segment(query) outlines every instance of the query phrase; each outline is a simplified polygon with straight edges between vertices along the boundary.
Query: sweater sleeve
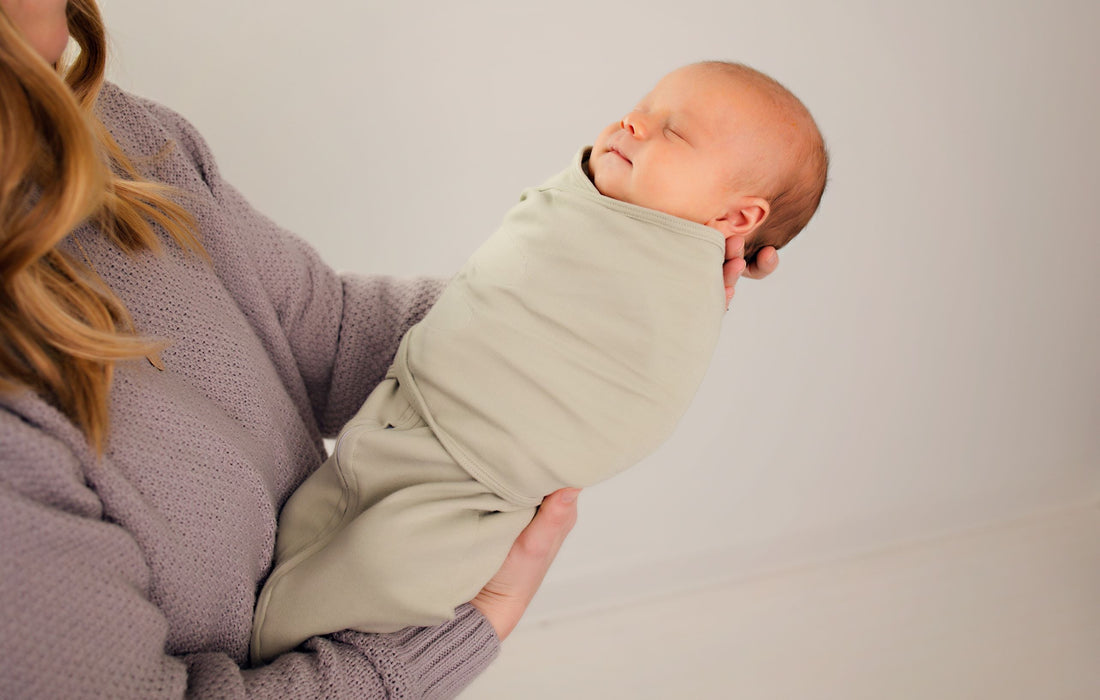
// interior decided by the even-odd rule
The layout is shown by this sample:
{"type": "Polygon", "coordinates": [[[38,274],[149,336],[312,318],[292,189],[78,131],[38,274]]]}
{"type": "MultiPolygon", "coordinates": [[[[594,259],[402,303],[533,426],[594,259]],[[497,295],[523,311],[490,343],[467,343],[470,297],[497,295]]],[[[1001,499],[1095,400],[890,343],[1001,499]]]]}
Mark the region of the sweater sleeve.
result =
{"type": "Polygon", "coordinates": [[[243,246],[250,273],[255,274],[274,308],[306,389],[313,414],[323,434],[332,437],[355,412],[384,377],[405,331],[425,315],[446,284],[443,280],[426,278],[402,279],[379,275],[369,276],[335,272],[306,241],[285,230],[251,206],[243,195],[223,178],[208,145],[195,128],[179,114],[156,103],[141,100],[184,149],[227,220],[232,222],[236,243],[243,246]]]}
{"type": "Polygon", "coordinates": [[[225,652],[165,653],[168,623],[155,598],[148,558],[127,527],[128,514],[109,512],[99,491],[126,487],[98,476],[105,463],[91,456],[73,427],[38,399],[26,398],[33,411],[0,411],[0,528],[6,540],[0,551],[0,669],[0,697],[225,698],[452,698],[492,661],[499,646],[488,621],[469,605],[461,608],[453,622],[436,628],[412,628],[390,635],[368,635],[349,631],[308,641],[300,650],[284,655],[268,666],[244,670],[225,652]],[[29,413],[44,415],[53,428],[44,430],[29,413]]]}

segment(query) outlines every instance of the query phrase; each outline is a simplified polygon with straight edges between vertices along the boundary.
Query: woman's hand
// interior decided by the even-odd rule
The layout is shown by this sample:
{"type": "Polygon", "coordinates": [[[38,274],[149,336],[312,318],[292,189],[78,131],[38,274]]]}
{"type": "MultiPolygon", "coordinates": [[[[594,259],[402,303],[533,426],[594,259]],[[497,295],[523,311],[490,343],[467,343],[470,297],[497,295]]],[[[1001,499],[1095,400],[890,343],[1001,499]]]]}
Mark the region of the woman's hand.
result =
{"type": "Polygon", "coordinates": [[[509,635],[519,621],[542,581],[564,540],[576,522],[578,489],[562,489],[551,494],[544,499],[535,516],[515,541],[502,567],[471,602],[489,621],[502,641],[509,635]]]}
{"type": "Polygon", "coordinates": [[[759,250],[752,265],[747,267],[743,258],[744,248],[744,238],[739,236],[728,236],[726,240],[726,252],[723,273],[726,290],[726,296],[727,308],[733,297],[735,285],[742,275],[755,279],[761,279],[772,273],[779,264],[778,251],[770,245],[759,250]]]}

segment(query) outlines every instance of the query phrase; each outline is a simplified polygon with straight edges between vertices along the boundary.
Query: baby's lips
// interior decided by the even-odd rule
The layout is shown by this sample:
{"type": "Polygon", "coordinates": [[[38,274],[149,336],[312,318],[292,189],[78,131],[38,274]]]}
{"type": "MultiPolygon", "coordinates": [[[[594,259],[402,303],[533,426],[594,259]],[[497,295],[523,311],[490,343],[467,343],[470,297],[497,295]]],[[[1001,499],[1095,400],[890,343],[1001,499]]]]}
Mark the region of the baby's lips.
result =
{"type": "Polygon", "coordinates": [[[616,154],[628,162],[632,164],[632,158],[625,154],[618,146],[611,144],[608,145],[608,150],[616,154]]]}

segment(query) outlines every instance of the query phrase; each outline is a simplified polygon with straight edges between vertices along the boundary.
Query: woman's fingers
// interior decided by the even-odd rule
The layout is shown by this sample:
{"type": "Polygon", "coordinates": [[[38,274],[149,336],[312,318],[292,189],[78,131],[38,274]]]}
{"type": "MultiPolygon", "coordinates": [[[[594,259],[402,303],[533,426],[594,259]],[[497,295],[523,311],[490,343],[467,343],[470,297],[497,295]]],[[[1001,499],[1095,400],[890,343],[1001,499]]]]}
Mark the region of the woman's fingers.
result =
{"type": "Polygon", "coordinates": [[[778,251],[773,246],[769,246],[762,249],[758,252],[752,265],[749,265],[745,272],[745,276],[755,279],[761,279],[774,272],[779,263],[778,251]]]}
{"type": "Polygon", "coordinates": [[[522,532],[517,540],[517,544],[524,549],[527,555],[538,558],[553,560],[566,537],[576,522],[577,514],[576,502],[580,489],[562,489],[550,495],[544,500],[531,524],[522,532]]]}
{"type": "Polygon", "coordinates": [[[730,235],[725,238],[725,259],[723,270],[727,309],[734,295],[737,282],[743,276],[755,279],[761,279],[769,275],[777,268],[779,260],[777,250],[771,246],[764,247],[758,251],[752,264],[747,266],[743,258],[745,249],[745,237],[736,235],[730,235]]]}
{"type": "Polygon", "coordinates": [[[562,489],[546,497],[532,520],[515,541],[502,567],[471,602],[492,624],[499,638],[503,640],[511,633],[534,596],[566,537],[576,522],[577,514],[576,500],[580,489],[562,489]]]}
{"type": "Polygon", "coordinates": [[[725,261],[723,268],[723,274],[725,287],[727,308],[733,297],[735,290],[735,286],[737,282],[746,269],[746,263],[743,258],[738,257],[725,261]]]}

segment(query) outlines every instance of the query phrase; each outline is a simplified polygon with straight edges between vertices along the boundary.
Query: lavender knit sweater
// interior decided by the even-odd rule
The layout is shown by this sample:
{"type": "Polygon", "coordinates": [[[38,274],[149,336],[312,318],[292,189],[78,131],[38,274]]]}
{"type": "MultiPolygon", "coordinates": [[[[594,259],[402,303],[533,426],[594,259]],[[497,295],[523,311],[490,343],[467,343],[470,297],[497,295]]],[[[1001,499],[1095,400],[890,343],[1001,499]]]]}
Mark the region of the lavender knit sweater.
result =
{"type": "Polygon", "coordinates": [[[322,436],[335,433],[381,379],[404,331],[424,314],[440,291],[438,282],[338,276],[305,244],[256,212],[221,177],[207,147],[192,127],[176,113],[107,85],[99,101],[101,117],[130,156],[154,178],[178,188],[197,221],[212,264],[169,245],[162,256],[127,257],[87,227],[75,233],[100,274],[128,306],[141,333],[170,340],[161,373],[143,359],[122,363],[116,369],[111,401],[112,433],[105,458],[97,459],[73,425],[47,402],[27,393],[0,396],[0,697],[277,697],[452,698],[493,659],[499,646],[491,626],[475,609],[464,605],[453,622],[437,628],[417,628],[390,635],[369,635],[348,631],[309,641],[265,667],[245,669],[255,595],[271,564],[277,515],[285,499],[323,460],[322,436]]]}

